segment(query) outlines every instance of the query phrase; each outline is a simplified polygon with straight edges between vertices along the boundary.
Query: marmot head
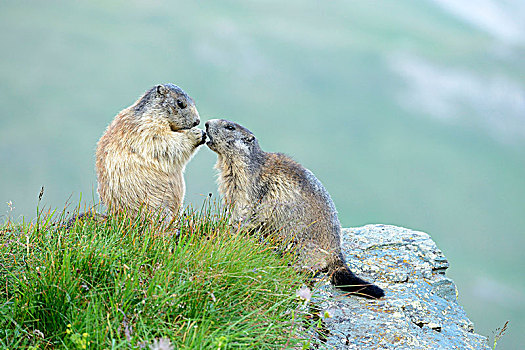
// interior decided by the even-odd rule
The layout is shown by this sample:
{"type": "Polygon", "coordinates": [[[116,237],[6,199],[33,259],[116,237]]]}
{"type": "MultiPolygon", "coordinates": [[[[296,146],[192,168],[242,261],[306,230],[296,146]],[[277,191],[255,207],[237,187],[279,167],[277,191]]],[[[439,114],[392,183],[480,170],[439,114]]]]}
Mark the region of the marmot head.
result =
{"type": "Polygon", "coordinates": [[[201,122],[193,99],[189,96],[179,87],[173,84],[169,83],[156,86],[147,91],[135,104],[133,108],[135,112],[138,116],[147,116],[154,119],[162,124],[170,127],[172,131],[184,129],[189,129],[196,126],[201,122]]]}
{"type": "Polygon", "coordinates": [[[219,155],[223,155],[231,158],[242,156],[248,157],[253,154],[261,152],[261,150],[255,137],[251,131],[236,123],[222,119],[215,119],[205,122],[207,136],[209,140],[207,143],[208,147],[219,155]]]}

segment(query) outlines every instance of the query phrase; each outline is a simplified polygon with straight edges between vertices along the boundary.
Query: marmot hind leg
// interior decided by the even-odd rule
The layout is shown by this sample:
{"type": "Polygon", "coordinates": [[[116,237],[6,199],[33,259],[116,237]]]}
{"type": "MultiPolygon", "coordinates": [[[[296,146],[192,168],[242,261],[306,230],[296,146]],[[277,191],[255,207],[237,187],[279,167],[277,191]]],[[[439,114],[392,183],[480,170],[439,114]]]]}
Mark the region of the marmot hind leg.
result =
{"type": "Polygon", "coordinates": [[[67,222],[63,223],[62,223],[66,230],[68,231],[78,222],[88,219],[93,220],[98,222],[102,222],[107,219],[107,215],[105,214],[101,214],[94,211],[89,211],[82,213],[78,214],[74,214],[67,222]]]}

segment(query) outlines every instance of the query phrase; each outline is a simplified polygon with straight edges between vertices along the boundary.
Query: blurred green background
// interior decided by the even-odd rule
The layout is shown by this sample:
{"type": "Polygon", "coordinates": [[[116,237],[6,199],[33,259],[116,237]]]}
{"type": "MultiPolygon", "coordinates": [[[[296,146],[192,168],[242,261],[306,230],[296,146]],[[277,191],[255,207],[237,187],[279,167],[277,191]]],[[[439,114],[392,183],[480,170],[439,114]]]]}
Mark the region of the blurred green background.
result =
{"type": "MultiPolygon", "coordinates": [[[[458,285],[461,301],[479,333],[489,336],[509,318],[511,327],[499,344],[500,349],[517,349],[525,343],[525,234],[525,5],[520,1],[387,0],[379,2],[347,1],[111,1],[4,1],[0,3],[0,218],[34,219],[40,186],[45,185],[44,205],[61,209],[69,198],[72,203],[97,200],[94,155],[97,140],[117,112],[133,103],[145,90],[158,83],[175,82],[194,98],[203,120],[220,117],[237,121],[255,132],[264,150],[286,152],[313,171],[329,190],[337,206],[344,227],[376,223],[393,224],[429,232],[451,262],[449,273],[458,285]]],[[[208,192],[216,193],[214,164],[216,155],[204,147],[187,167],[187,203],[199,207],[208,192]]]]}

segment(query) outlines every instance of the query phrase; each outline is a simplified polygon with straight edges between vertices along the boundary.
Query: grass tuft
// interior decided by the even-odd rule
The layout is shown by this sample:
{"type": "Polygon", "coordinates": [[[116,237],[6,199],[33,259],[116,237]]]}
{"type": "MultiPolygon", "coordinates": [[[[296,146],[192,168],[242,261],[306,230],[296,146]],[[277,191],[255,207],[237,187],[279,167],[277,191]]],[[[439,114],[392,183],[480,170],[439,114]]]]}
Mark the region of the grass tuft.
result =
{"type": "Polygon", "coordinates": [[[168,348],[259,348],[264,349],[301,346],[305,341],[301,327],[301,301],[296,298],[296,291],[303,285],[305,276],[289,267],[291,262],[289,256],[276,254],[256,237],[230,227],[227,212],[208,200],[200,210],[187,209],[176,221],[168,224],[146,219],[132,219],[124,215],[103,217],[86,215],[68,226],[57,224],[52,213],[38,216],[36,223],[20,224],[9,222],[0,227],[0,346],[10,348],[24,347],[85,349],[91,348],[148,348],[163,344],[168,348]]]}
{"type": "Polygon", "coordinates": [[[494,336],[493,343],[493,350],[495,350],[498,342],[505,334],[507,330],[508,325],[510,321],[508,319],[501,328],[499,327],[493,332],[494,336]]]}

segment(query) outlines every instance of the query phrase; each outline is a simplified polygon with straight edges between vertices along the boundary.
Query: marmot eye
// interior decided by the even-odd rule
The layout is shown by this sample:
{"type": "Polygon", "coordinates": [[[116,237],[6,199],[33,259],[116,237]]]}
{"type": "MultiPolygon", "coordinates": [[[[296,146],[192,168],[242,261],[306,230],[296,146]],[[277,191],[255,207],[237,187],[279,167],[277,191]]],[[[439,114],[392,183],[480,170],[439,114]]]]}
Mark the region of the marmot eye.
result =
{"type": "Polygon", "coordinates": [[[187,106],[186,102],[184,100],[180,99],[178,99],[177,102],[177,106],[182,109],[186,108],[187,106]]]}
{"type": "Polygon", "coordinates": [[[228,130],[235,130],[235,127],[233,125],[229,124],[224,127],[228,130]]]}

